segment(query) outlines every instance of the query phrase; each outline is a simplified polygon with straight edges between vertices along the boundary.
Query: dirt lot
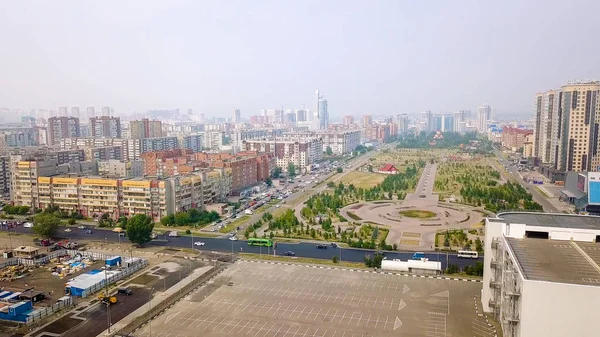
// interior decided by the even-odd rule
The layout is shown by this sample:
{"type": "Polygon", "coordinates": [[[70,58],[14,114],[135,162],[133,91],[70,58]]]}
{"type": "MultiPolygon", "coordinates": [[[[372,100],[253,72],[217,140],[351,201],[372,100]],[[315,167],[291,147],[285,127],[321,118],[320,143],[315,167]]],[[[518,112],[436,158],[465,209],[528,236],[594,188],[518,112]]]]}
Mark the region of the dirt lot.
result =
{"type": "Polygon", "coordinates": [[[380,183],[385,179],[385,175],[376,173],[365,172],[355,171],[350,172],[341,179],[341,182],[345,184],[353,184],[357,188],[368,188],[373,187],[380,183]]]}

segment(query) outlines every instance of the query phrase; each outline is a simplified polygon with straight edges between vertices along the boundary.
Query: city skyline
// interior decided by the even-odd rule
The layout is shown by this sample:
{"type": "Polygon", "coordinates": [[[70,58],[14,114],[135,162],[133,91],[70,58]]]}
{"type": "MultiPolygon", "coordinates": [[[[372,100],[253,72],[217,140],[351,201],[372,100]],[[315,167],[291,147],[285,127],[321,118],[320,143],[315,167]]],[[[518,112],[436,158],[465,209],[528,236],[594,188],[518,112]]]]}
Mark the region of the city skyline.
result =
{"type": "Polygon", "coordinates": [[[473,2],[468,5],[411,3],[314,2],[249,4],[180,2],[178,6],[157,2],[119,4],[119,12],[112,3],[94,4],[67,1],[52,5],[42,2],[7,4],[0,15],[3,41],[16,52],[3,54],[4,75],[1,81],[0,107],[24,109],[65,106],[112,106],[118,114],[164,107],[183,107],[208,116],[230,115],[233,108],[240,108],[243,116],[253,115],[265,107],[281,106],[296,108],[310,105],[314,87],[327,93],[330,119],[339,120],[345,115],[413,113],[429,110],[440,112],[474,110],[484,102],[494,106],[499,117],[510,115],[534,115],[531,95],[573,79],[593,77],[600,72],[600,67],[594,59],[596,44],[587,43],[591,26],[594,21],[593,14],[600,4],[586,0],[566,17],[558,6],[550,6],[548,1],[512,2],[511,6],[473,2]],[[562,47],[549,54],[545,52],[548,39],[562,40],[562,47]],[[561,60],[573,57],[571,51],[577,49],[576,61],[563,66],[561,60]],[[320,52],[314,53],[307,47],[316,41],[320,52]],[[540,3],[546,8],[543,13],[535,10],[540,3]],[[313,24],[303,24],[310,17],[313,24]]]}

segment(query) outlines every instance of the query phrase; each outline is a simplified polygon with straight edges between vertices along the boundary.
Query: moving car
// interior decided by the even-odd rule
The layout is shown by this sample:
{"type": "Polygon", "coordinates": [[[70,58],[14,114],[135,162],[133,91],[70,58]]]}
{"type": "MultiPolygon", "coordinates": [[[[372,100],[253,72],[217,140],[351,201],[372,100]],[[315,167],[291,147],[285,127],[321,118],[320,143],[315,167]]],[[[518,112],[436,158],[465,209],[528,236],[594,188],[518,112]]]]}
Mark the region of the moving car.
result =
{"type": "Polygon", "coordinates": [[[67,228],[63,231],[66,232],[71,232],[71,229],[69,228],[67,228]]]}
{"type": "Polygon", "coordinates": [[[327,249],[327,245],[325,244],[319,244],[315,247],[317,247],[317,249],[327,249]]]}
{"type": "Polygon", "coordinates": [[[295,253],[292,251],[287,251],[286,253],[285,251],[285,256],[295,256],[295,253]]]}
{"type": "Polygon", "coordinates": [[[167,235],[170,237],[177,237],[179,236],[177,231],[172,231],[167,235]]]}
{"type": "Polygon", "coordinates": [[[205,243],[203,242],[197,241],[199,242],[194,242],[194,246],[205,246],[205,243]]]}
{"type": "Polygon", "coordinates": [[[23,227],[26,228],[32,228],[33,226],[34,225],[30,222],[27,222],[23,224],[23,227]]]}
{"type": "Polygon", "coordinates": [[[237,241],[237,238],[234,236],[232,236],[228,239],[232,241],[237,241]]]}
{"type": "Polygon", "coordinates": [[[81,225],[76,228],[80,229],[85,229],[85,226],[81,225]]]}

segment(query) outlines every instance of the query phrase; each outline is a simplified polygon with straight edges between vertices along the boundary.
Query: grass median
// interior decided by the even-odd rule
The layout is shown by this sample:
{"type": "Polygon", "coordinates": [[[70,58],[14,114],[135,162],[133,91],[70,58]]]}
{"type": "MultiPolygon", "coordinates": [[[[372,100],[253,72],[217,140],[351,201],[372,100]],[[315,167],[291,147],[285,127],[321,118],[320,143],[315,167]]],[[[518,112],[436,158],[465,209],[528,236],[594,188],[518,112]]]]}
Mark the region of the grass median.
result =
{"type": "MultiPolygon", "coordinates": [[[[264,254],[258,254],[242,253],[239,255],[243,258],[253,260],[261,260],[272,261],[287,262],[309,264],[325,265],[330,266],[350,268],[361,269],[371,269],[366,267],[364,263],[339,261],[336,263],[333,262],[333,256],[337,256],[339,259],[339,252],[335,249],[332,253],[332,259],[327,260],[325,259],[309,258],[299,257],[277,256],[270,255],[264,254]]],[[[343,259],[343,253],[342,256],[343,259]]]]}
{"type": "Polygon", "coordinates": [[[245,222],[251,217],[247,215],[245,215],[240,218],[233,221],[228,224],[219,230],[219,232],[223,233],[227,233],[230,232],[245,222]]]}

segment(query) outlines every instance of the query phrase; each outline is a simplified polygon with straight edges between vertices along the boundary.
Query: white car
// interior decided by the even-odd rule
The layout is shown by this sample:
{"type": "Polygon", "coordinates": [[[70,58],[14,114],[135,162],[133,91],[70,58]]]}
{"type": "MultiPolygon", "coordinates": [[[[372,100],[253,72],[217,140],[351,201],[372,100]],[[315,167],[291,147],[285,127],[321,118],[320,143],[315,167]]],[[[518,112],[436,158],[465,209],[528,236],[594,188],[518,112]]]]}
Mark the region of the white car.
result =
{"type": "Polygon", "coordinates": [[[237,241],[237,238],[234,236],[232,236],[228,239],[232,241],[237,241]]]}
{"type": "Polygon", "coordinates": [[[205,243],[203,242],[194,242],[194,246],[205,246],[205,243]]]}
{"type": "Polygon", "coordinates": [[[81,226],[76,227],[79,229],[85,229],[85,226],[81,225],[81,226]]]}
{"type": "Polygon", "coordinates": [[[66,232],[71,232],[71,229],[69,228],[67,228],[63,231],[66,232]]]}
{"type": "Polygon", "coordinates": [[[34,225],[30,222],[27,222],[23,224],[23,227],[26,228],[32,228],[33,226],[34,225]]]}

